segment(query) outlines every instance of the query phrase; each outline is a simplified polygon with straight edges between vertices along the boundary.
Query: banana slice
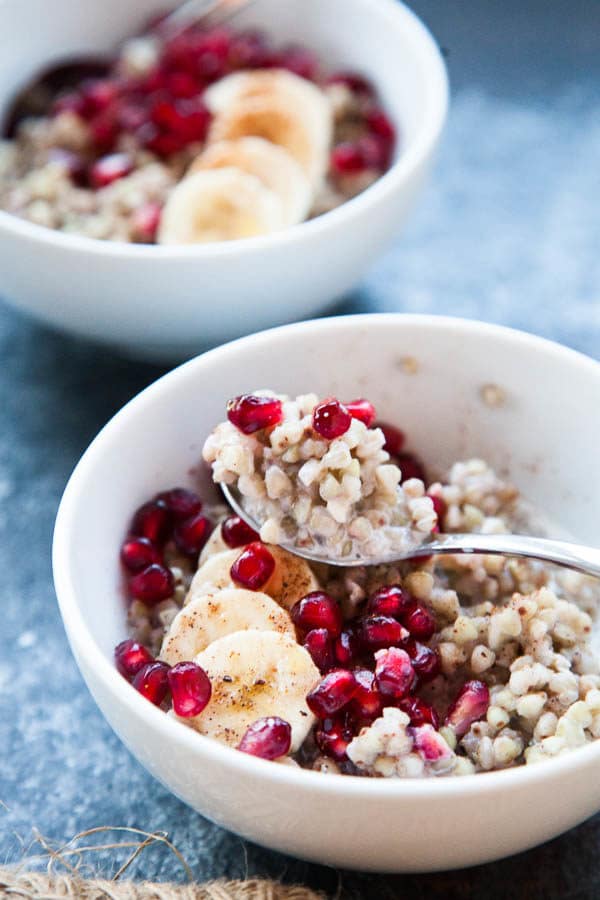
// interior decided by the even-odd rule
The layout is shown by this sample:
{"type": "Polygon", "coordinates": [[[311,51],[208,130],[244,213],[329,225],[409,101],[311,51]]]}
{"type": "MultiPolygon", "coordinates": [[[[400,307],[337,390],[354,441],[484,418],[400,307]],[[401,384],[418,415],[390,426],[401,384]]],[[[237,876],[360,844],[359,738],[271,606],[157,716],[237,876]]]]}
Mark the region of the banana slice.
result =
{"type": "Polygon", "coordinates": [[[312,191],[308,179],[300,165],[284,148],[262,138],[250,136],[234,141],[222,141],[211,145],[192,162],[187,174],[208,169],[218,169],[224,167],[235,167],[258,178],[264,185],[272,190],[283,202],[285,225],[290,226],[305,220],[312,204],[312,191]]]}
{"type": "Polygon", "coordinates": [[[277,231],[285,226],[283,205],[279,197],[256,177],[231,167],[197,172],[179,182],[172,191],[163,209],[158,235],[158,242],[165,245],[199,243],[248,238],[277,231]]]}
{"type": "Polygon", "coordinates": [[[223,539],[221,531],[221,522],[218,522],[201,552],[199,558],[199,567],[212,556],[218,553],[226,551],[230,549],[223,539]]]}
{"type": "Polygon", "coordinates": [[[320,186],[327,170],[333,131],[332,107],[323,92],[309,81],[283,69],[274,69],[238,73],[223,79],[206,92],[206,101],[215,115],[209,134],[209,142],[237,139],[249,135],[259,136],[285,148],[303,168],[314,190],[320,186]]]}
{"type": "Polygon", "coordinates": [[[163,642],[160,658],[171,665],[191,660],[213,642],[229,634],[250,629],[285,633],[295,639],[295,629],[287,612],[266,594],[235,588],[229,588],[219,592],[198,597],[188,604],[176,615],[163,642]]]}
{"type": "Polygon", "coordinates": [[[272,631],[245,630],[233,633],[214,641],[208,648],[196,656],[195,662],[207,672],[212,684],[211,701],[198,717],[183,720],[201,733],[232,746],[237,746],[249,726],[258,719],[267,716],[278,716],[290,723],[292,731],[291,752],[295,752],[306,738],[315,720],[305,701],[306,695],[319,680],[320,674],[307,651],[288,635],[272,631]]]}
{"type": "MultiPolygon", "coordinates": [[[[262,592],[274,599],[279,605],[288,610],[302,597],[312,591],[319,589],[319,584],[307,562],[279,547],[272,545],[267,545],[276,562],[274,571],[270,579],[262,588],[262,592]]],[[[197,597],[234,586],[231,576],[231,567],[243,550],[242,547],[215,554],[202,564],[195,574],[185,601],[186,606],[197,597]]]]}

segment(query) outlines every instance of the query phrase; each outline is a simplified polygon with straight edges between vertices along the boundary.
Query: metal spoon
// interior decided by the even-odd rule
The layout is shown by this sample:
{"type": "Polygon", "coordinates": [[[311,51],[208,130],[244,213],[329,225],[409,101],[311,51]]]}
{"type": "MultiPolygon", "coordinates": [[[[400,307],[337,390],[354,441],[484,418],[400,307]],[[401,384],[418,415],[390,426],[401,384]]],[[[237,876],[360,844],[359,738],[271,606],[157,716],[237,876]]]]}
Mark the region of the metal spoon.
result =
{"type": "Polygon", "coordinates": [[[248,6],[257,0],[187,0],[178,6],[162,20],[161,26],[171,28],[182,28],[193,23],[216,25],[228,20],[242,8],[248,6]]]}
{"type": "MultiPolygon", "coordinates": [[[[400,554],[396,553],[377,557],[355,557],[331,558],[314,550],[308,550],[290,543],[281,543],[282,547],[292,553],[309,561],[340,567],[363,565],[368,566],[397,563],[435,554],[483,554],[530,558],[552,563],[586,574],[600,577],[600,549],[558,540],[534,537],[528,535],[467,533],[463,534],[438,534],[431,540],[400,554]]],[[[260,525],[245,510],[238,495],[228,485],[221,485],[222,492],[232,509],[255,531],[260,532],[260,525]]]]}

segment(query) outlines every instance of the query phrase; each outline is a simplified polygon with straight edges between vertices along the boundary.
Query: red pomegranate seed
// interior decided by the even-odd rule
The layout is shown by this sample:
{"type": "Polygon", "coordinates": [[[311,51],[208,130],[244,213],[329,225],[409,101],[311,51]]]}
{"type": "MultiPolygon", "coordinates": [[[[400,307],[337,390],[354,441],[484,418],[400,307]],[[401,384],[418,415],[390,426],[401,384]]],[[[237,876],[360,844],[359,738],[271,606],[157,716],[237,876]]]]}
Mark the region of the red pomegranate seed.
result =
{"type": "Polygon", "coordinates": [[[241,395],[229,401],[227,405],[227,415],[230,422],[243,433],[248,435],[265,428],[273,427],[281,422],[283,415],[281,401],[271,396],[241,395]]]}
{"type": "Polygon", "coordinates": [[[374,673],[366,669],[354,670],[354,676],[357,682],[358,686],[352,702],[352,710],[361,718],[372,719],[376,718],[381,714],[383,707],[383,698],[379,690],[376,682],[374,673]]]}
{"type": "Polygon", "coordinates": [[[365,119],[367,126],[371,132],[381,138],[389,144],[393,144],[396,137],[396,131],[395,127],[385,112],[378,107],[373,107],[366,115],[365,119]]]}
{"type": "Polygon", "coordinates": [[[432,724],[423,724],[422,726],[414,728],[412,732],[415,748],[421,757],[426,761],[433,762],[448,758],[452,755],[452,751],[442,736],[440,735],[432,724]]]}
{"type": "Polygon", "coordinates": [[[430,724],[437,730],[439,726],[439,718],[434,708],[419,698],[413,696],[409,696],[401,699],[398,703],[398,707],[410,717],[411,725],[418,726],[430,724]]]}
{"type": "Polygon", "coordinates": [[[290,751],[292,734],[290,723],[278,717],[266,717],[257,720],[248,727],[237,749],[248,754],[269,760],[274,760],[286,755],[290,751]]]}
{"type": "Polygon", "coordinates": [[[310,654],[315,664],[323,674],[334,667],[336,662],[334,654],[333,643],[332,637],[326,629],[322,628],[317,628],[309,631],[304,638],[303,645],[310,654]]]}
{"type": "Polygon", "coordinates": [[[362,147],[359,142],[342,142],[334,147],[331,152],[330,163],[333,173],[340,176],[360,174],[369,168],[369,162],[362,147]]]}
{"type": "Polygon", "coordinates": [[[169,685],[168,678],[169,666],[165,663],[156,661],[145,665],[138,671],[133,680],[133,687],[147,699],[154,704],[158,706],[165,700],[169,691],[169,685]]]}
{"type": "Polygon", "coordinates": [[[133,212],[132,219],[132,227],[137,237],[145,242],[151,242],[155,240],[159,225],[162,211],[160,204],[152,202],[147,202],[133,212]]]}
{"type": "Polygon", "coordinates": [[[164,501],[158,500],[154,500],[143,505],[135,512],[132,523],[131,530],[133,535],[145,537],[157,545],[163,544],[168,539],[171,523],[171,517],[168,509],[164,501]]]}
{"type": "Polygon", "coordinates": [[[391,151],[387,144],[380,138],[374,135],[370,134],[359,138],[356,144],[358,150],[364,159],[366,168],[384,171],[389,167],[391,159],[391,151]]]}
{"type": "Polygon", "coordinates": [[[352,672],[344,669],[337,669],[330,672],[320,681],[318,685],[309,692],[306,698],[307,705],[318,718],[325,719],[336,713],[350,702],[358,689],[358,684],[352,672]]]}
{"type": "Polygon", "coordinates": [[[131,573],[136,573],[146,568],[154,563],[162,563],[162,558],[161,554],[154,544],[148,538],[142,537],[133,537],[126,540],[123,544],[121,550],[121,560],[126,569],[131,573]]]}
{"type": "Polygon", "coordinates": [[[148,650],[138,642],[129,638],[118,644],[115,649],[114,653],[115,663],[118,670],[126,679],[131,680],[139,672],[141,668],[147,664],[152,663],[154,659],[148,650]]]}
{"type": "Polygon", "coordinates": [[[183,150],[186,144],[186,140],[179,135],[171,133],[161,133],[152,123],[148,122],[137,131],[137,137],[140,143],[148,149],[157,155],[164,158],[183,150]]]}
{"type": "Polygon", "coordinates": [[[168,92],[174,97],[179,99],[183,98],[188,99],[196,96],[201,93],[202,87],[196,78],[186,72],[173,72],[166,75],[166,87],[168,92]]]}
{"type": "Polygon", "coordinates": [[[342,614],[339,604],[334,598],[321,591],[314,591],[299,600],[292,608],[290,613],[292,620],[298,629],[305,632],[315,629],[324,629],[335,638],[341,633],[343,621],[342,614]]]}
{"type": "Polygon", "coordinates": [[[378,651],[375,655],[376,663],[375,672],[378,688],[384,696],[398,699],[404,697],[410,690],[415,679],[414,672],[409,655],[403,650],[394,647],[378,651]]]}
{"type": "Polygon", "coordinates": [[[128,175],[133,170],[133,162],[128,153],[115,153],[99,158],[91,167],[89,176],[92,187],[100,189],[109,185],[115,181],[128,175]]]}
{"type": "Polygon", "coordinates": [[[416,604],[414,598],[409,594],[399,585],[387,585],[378,589],[370,596],[367,607],[368,614],[379,616],[383,616],[397,618],[413,608],[416,604]]]}
{"type": "Polygon", "coordinates": [[[431,638],[435,632],[436,628],[436,624],[435,619],[431,613],[422,606],[418,605],[416,607],[402,616],[402,621],[410,633],[412,637],[423,640],[427,640],[431,638]]]}
{"type": "Polygon", "coordinates": [[[270,52],[268,42],[264,34],[259,31],[246,31],[232,37],[228,60],[229,64],[233,69],[252,68],[262,68],[268,65],[270,61],[270,52]]]}
{"type": "Polygon", "coordinates": [[[52,114],[57,115],[68,112],[84,118],[87,110],[87,106],[84,98],[79,92],[69,92],[57,98],[52,105],[52,114]]]}
{"type": "Polygon", "coordinates": [[[85,101],[87,109],[91,115],[105,110],[112,105],[119,95],[119,88],[116,82],[106,79],[90,79],[83,82],[81,92],[85,101]]]}
{"type": "Polygon", "coordinates": [[[316,78],[318,66],[316,56],[306,48],[298,46],[290,46],[285,48],[278,54],[275,62],[278,67],[284,68],[305,79],[312,80],[316,78]]]}
{"type": "Polygon", "coordinates": [[[383,432],[385,440],[384,449],[393,456],[397,456],[401,453],[405,440],[405,434],[399,429],[392,425],[385,423],[378,423],[376,427],[379,427],[383,432]]]}
{"type": "Polygon", "coordinates": [[[401,483],[413,478],[417,478],[426,483],[426,474],[423,466],[419,460],[411,453],[403,452],[397,455],[397,459],[394,460],[401,470],[402,475],[401,479],[401,483]]]}
{"type": "Polygon", "coordinates": [[[440,659],[437,651],[411,639],[404,646],[411,659],[413,667],[421,682],[429,681],[438,675],[440,671],[440,659]]]}
{"type": "Polygon", "coordinates": [[[147,605],[152,606],[171,596],[174,590],[174,579],[170,570],[162,564],[152,564],[137,574],[133,575],[129,582],[129,589],[132,596],[147,605]]]}
{"type": "Polygon", "coordinates": [[[313,411],[312,420],[312,425],[314,430],[323,437],[328,440],[332,440],[337,438],[346,433],[350,427],[352,421],[352,417],[344,405],[337,400],[332,398],[324,401],[316,406],[313,411]]]}
{"type": "Polygon", "coordinates": [[[409,635],[408,631],[395,619],[389,616],[377,615],[370,615],[360,619],[360,639],[364,646],[371,651],[396,646],[404,642],[409,635]]]}
{"type": "Polygon", "coordinates": [[[177,664],[168,671],[168,681],[171,692],[174,712],[181,717],[190,717],[199,715],[206,707],[210,699],[212,690],[210,680],[204,670],[194,662],[185,661],[177,664]]]}
{"type": "Polygon", "coordinates": [[[360,398],[344,404],[346,408],[352,417],[360,420],[368,427],[372,426],[376,417],[376,412],[374,407],[368,400],[360,398]]]}
{"type": "Polygon", "coordinates": [[[314,733],[315,741],[321,752],[339,762],[345,760],[347,746],[354,737],[354,733],[351,722],[346,714],[332,718],[328,718],[318,723],[314,733]]]}
{"type": "Polygon", "coordinates": [[[204,141],[211,118],[209,110],[200,98],[194,99],[160,100],[154,105],[151,114],[152,121],[161,129],[174,134],[186,143],[204,141]]]}
{"type": "Polygon", "coordinates": [[[334,652],[337,663],[342,667],[349,667],[354,664],[356,658],[359,654],[359,640],[354,627],[347,627],[339,636],[336,640],[334,646],[334,652]]]}
{"type": "Polygon", "coordinates": [[[183,554],[188,556],[195,557],[200,553],[210,534],[211,524],[209,520],[201,514],[197,514],[182,522],[174,529],[173,536],[177,549],[183,554]]]}
{"type": "Polygon", "coordinates": [[[426,494],[432,501],[435,512],[438,520],[434,530],[436,533],[443,529],[443,521],[447,511],[447,505],[442,497],[436,495],[426,494]]]}
{"type": "Polygon", "coordinates": [[[371,98],[375,96],[375,90],[370,81],[358,73],[350,72],[340,72],[329,75],[326,84],[341,84],[346,86],[354,93],[360,96],[371,98]]]}
{"type": "Polygon", "coordinates": [[[221,535],[225,543],[232,548],[236,548],[259,540],[259,535],[238,516],[234,514],[223,521],[221,527],[221,535]]]}
{"type": "Polygon", "coordinates": [[[189,519],[199,513],[202,508],[202,502],[200,498],[196,493],[186,489],[180,488],[175,488],[168,491],[163,492],[157,496],[156,501],[165,503],[174,520],[178,522],[189,519]]]}
{"type": "Polygon", "coordinates": [[[267,584],[275,569],[275,559],[266,546],[258,541],[246,546],[231,568],[231,577],[238,584],[250,590],[259,590],[267,584]]]}
{"type": "Polygon", "coordinates": [[[487,712],[490,700],[489,690],[486,684],[477,680],[467,681],[462,688],[448,710],[445,721],[446,725],[451,726],[458,737],[462,737],[474,722],[482,718],[487,712]]]}

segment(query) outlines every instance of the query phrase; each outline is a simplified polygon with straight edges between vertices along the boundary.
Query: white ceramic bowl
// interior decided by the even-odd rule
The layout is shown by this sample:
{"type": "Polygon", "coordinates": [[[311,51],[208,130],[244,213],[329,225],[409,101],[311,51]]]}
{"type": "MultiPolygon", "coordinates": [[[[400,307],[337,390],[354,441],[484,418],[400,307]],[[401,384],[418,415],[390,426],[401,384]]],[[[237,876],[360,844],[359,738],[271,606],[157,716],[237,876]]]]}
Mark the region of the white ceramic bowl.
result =
{"type": "MultiPolygon", "coordinates": [[[[447,113],[447,82],[445,68],[435,42],[420,21],[398,0],[260,0],[239,18],[240,26],[261,25],[279,41],[294,40],[315,49],[330,68],[355,68],[372,78],[401,134],[401,151],[391,170],[367,191],[330,213],[272,236],[193,247],[162,247],[113,243],[57,233],[0,212],[0,246],[1,296],[44,322],[73,333],[110,343],[135,354],[151,358],[182,359],[222,340],[318,313],[350,289],[398,233],[423,183],[447,113]]],[[[74,54],[107,50],[142,26],[152,13],[174,4],[172,0],[25,0],[0,2],[0,34],[5,35],[0,62],[0,112],[15,91],[41,64],[74,54]]]]}
{"type": "Polygon", "coordinates": [[[124,603],[121,598],[118,553],[125,525],[135,507],[158,490],[187,481],[209,428],[222,418],[226,398],[267,385],[294,395],[309,390],[348,397],[363,395],[373,400],[382,418],[399,423],[410,437],[410,445],[431,463],[442,467],[470,455],[480,455],[513,479],[530,499],[576,537],[600,544],[600,471],[597,460],[600,365],[569,350],[529,335],[481,323],[427,316],[378,315],[319,320],[264,332],[215,349],[168,374],[128,404],[103,430],[82,458],[66,490],[57,519],[54,549],[55,582],[64,623],[83,676],[107,720],[141,763],[174,793],[208,818],[263,845],[330,865],[384,871],[420,871],[472,865],[526,849],[578,823],[600,808],[600,741],[538,765],[453,779],[399,780],[330,776],[254,759],[205,738],[173,720],[137,694],[114,670],[112,648],[126,636],[124,603]],[[506,391],[506,405],[493,409],[481,402],[480,387],[494,382],[506,391]],[[407,355],[417,358],[419,373],[407,375],[400,362],[407,355]]]}

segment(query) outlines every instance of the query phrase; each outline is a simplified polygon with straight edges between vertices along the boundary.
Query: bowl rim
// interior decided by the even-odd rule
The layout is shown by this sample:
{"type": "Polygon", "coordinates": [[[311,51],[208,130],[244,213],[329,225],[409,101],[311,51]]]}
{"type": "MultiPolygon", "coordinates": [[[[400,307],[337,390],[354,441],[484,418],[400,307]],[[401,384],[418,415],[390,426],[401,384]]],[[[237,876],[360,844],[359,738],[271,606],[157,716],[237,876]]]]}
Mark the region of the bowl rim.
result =
{"type": "Polygon", "coordinates": [[[181,245],[134,244],[123,241],[108,241],[76,234],[65,233],[22,219],[11,213],[0,210],[0,231],[35,241],[49,249],[87,253],[103,256],[144,260],[152,259],[163,262],[184,258],[201,260],[242,255],[272,248],[276,250],[290,243],[318,239],[337,227],[370,213],[382,199],[402,186],[420,166],[437,144],[447,115],[449,99],[449,86],[446,66],[437,42],[423,21],[400,0],[356,0],[364,5],[366,14],[373,14],[373,5],[377,6],[382,22],[392,29],[410,30],[415,47],[424,63],[431,94],[426,116],[420,123],[417,134],[388,170],[366,189],[334,209],[314,218],[269,235],[247,238],[240,241],[220,241],[213,244],[181,245]]]}
{"type": "Polygon", "coordinates": [[[524,765],[504,770],[477,773],[476,777],[375,779],[358,776],[326,777],[320,772],[273,763],[242,753],[196,732],[155,707],[134,691],[103,653],[86,623],[78,604],[76,587],[70,568],[71,523],[87,480],[104,451],[104,442],[112,440],[133,410],[151,405],[156,395],[169,390],[196,368],[201,368],[215,356],[235,354],[239,345],[276,338],[281,334],[309,332],[313,328],[329,330],[354,324],[362,329],[376,323],[424,326],[436,330],[459,330],[467,337],[502,338],[518,347],[577,365],[600,381],[600,363],[581,353],[550,340],[509,327],[458,317],[395,313],[374,313],[316,319],[261,331],[214,348],[177,367],[155,381],[135,396],[110,419],[87,448],[69,478],[58,509],[53,537],[52,560],[55,589],[62,619],[72,650],[79,665],[78,655],[86,656],[86,667],[93,669],[109,695],[133,718],[162,733],[163,740],[176,743],[197,756],[271,782],[323,792],[328,795],[386,799],[431,799],[482,792],[495,793],[539,783],[546,779],[559,778],[577,768],[600,763],[600,739],[561,755],[530,766],[524,765]]]}

